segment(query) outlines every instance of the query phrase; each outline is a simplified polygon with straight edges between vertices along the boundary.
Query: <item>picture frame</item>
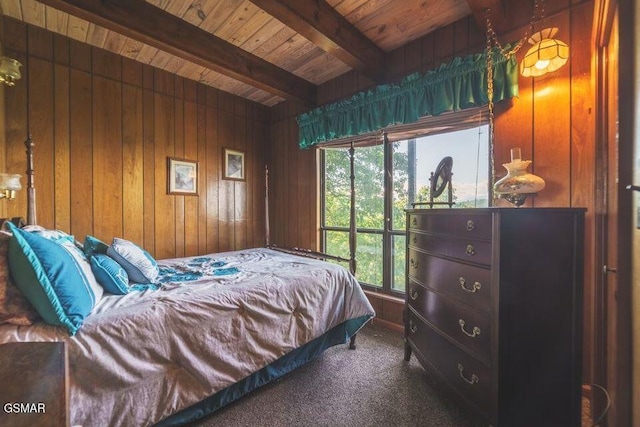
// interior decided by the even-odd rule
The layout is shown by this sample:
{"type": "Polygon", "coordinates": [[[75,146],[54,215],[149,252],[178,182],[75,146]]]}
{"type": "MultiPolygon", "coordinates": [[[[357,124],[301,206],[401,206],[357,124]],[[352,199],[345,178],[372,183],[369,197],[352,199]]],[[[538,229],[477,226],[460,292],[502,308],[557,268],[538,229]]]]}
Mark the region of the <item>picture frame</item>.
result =
{"type": "Polygon", "coordinates": [[[186,159],[171,157],[167,157],[167,194],[172,195],[198,195],[198,162],[186,159]]]}
{"type": "Polygon", "coordinates": [[[237,181],[246,181],[245,166],[245,152],[239,150],[227,148],[223,148],[223,175],[221,179],[237,181]]]}

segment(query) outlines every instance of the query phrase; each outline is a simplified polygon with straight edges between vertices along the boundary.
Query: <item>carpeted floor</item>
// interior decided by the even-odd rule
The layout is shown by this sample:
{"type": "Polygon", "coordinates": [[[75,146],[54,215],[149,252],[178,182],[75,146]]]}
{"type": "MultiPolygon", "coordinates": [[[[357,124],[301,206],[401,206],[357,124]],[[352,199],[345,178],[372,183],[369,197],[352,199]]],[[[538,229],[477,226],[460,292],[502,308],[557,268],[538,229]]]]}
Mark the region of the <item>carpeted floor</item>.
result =
{"type": "Polygon", "coordinates": [[[263,387],[196,424],[201,427],[228,426],[327,426],[333,427],[386,426],[413,426],[464,427],[474,425],[463,411],[433,391],[422,368],[413,355],[409,363],[403,361],[403,335],[379,327],[368,325],[358,335],[357,342],[358,348],[354,351],[342,345],[329,349],[319,357],[275,382],[263,387]]]}

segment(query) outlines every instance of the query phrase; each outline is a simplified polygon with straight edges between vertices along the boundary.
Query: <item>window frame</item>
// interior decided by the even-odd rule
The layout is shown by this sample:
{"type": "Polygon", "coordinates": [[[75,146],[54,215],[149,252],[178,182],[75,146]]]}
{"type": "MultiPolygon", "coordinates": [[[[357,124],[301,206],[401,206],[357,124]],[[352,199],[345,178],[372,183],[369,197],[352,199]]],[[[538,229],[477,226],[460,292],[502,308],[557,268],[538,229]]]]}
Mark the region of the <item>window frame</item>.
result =
{"type": "MultiPolygon", "coordinates": [[[[364,289],[371,291],[404,298],[406,293],[406,283],[405,290],[394,289],[394,260],[393,253],[395,236],[406,236],[406,228],[400,229],[393,229],[393,222],[393,142],[431,136],[442,133],[450,133],[467,129],[480,127],[488,124],[488,119],[479,108],[454,113],[444,119],[448,125],[435,131],[428,126],[429,121],[434,120],[440,122],[443,118],[426,117],[412,125],[403,125],[388,128],[387,130],[357,137],[356,148],[380,144],[380,138],[383,146],[384,193],[383,216],[384,220],[382,229],[372,229],[356,227],[356,233],[377,234],[382,235],[382,286],[367,283],[359,280],[364,289]],[[461,121],[457,124],[451,124],[454,117],[461,117],[461,121]],[[389,132],[394,136],[389,138],[389,132]]],[[[327,232],[342,232],[349,233],[349,227],[327,226],[325,213],[326,209],[326,150],[322,149],[319,162],[320,168],[320,248],[326,254],[326,240],[327,232]]],[[[493,148],[489,140],[488,154],[489,170],[489,182],[491,182],[493,172],[491,162],[493,148]]],[[[343,140],[336,143],[327,144],[324,148],[347,148],[347,140],[343,140]]],[[[489,187],[489,202],[492,198],[492,191],[489,187]]]]}
{"type": "MultiPolygon", "coordinates": [[[[383,228],[376,229],[356,227],[356,233],[382,235],[382,281],[381,286],[360,281],[360,283],[365,289],[376,292],[380,292],[397,296],[404,297],[405,291],[393,289],[393,236],[406,236],[405,230],[394,230],[391,223],[391,218],[393,206],[393,197],[386,196],[393,193],[393,177],[387,172],[392,171],[393,164],[392,151],[392,144],[388,142],[386,134],[383,134],[383,145],[384,189],[385,198],[383,206],[383,228]]],[[[326,191],[326,160],[325,156],[326,150],[321,150],[320,163],[320,189],[321,193],[320,202],[320,216],[321,250],[326,254],[326,232],[349,232],[349,227],[326,226],[326,203],[325,199],[326,191]]],[[[370,136],[378,139],[378,134],[370,136]]]]}

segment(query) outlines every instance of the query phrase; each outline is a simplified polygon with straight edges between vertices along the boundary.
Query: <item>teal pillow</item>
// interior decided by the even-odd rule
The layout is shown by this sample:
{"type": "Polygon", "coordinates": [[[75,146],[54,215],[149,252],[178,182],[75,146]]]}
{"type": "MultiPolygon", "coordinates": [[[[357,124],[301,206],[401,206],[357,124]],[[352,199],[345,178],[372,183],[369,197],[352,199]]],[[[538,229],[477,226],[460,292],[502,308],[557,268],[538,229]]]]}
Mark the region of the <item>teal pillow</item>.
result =
{"type": "Polygon", "coordinates": [[[90,235],[86,235],[84,240],[83,249],[86,256],[89,257],[94,254],[106,254],[108,245],[97,238],[90,235]]]}
{"type": "Polygon", "coordinates": [[[107,250],[107,255],[114,259],[117,263],[121,265],[127,273],[130,280],[136,283],[144,284],[155,283],[159,274],[159,269],[157,263],[153,257],[146,251],[132,242],[124,239],[114,238],[112,243],[107,250]]]}
{"type": "Polygon", "coordinates": [[[74,236],[70,235],[64,231],[51,229],[45,229],[44,227],[35,225],[28,225],[20,229],[21,230],[35,234],[47,239],[60,243],[67,241],[75,243],[74,236]]]}
{"type": "Polygon", "coordinates": [[[41,236],[37,233],[26,232],[9,223],[8,226],[13,234],[9,244],[8,260],[12,277],[16,285],[28,299],[46,323],[65,327],[72,336],[77,332],[102,296],[103,290],[97,282],[86,259],[73,242],[66,239],[58,242],[41,236]]]}
{"type": "Polygon", "coordinates": [[[108,256],[103,254],[95,254],[90,257],[91,268],[99,284],[103,287],[105,291],[115,295],[126,295],[129,291],[129,279],[125,270],[114,260],[108,256]]]}

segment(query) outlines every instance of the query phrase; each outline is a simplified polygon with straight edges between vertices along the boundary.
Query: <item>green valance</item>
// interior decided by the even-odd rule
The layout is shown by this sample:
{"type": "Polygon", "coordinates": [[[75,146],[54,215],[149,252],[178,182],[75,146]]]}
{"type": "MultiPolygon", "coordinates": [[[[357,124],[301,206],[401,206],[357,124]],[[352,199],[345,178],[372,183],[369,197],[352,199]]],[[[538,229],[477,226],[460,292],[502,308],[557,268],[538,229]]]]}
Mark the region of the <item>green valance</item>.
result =
{"type": "MultiPolygon", "coordinates": [[[[301,148],[308,148],[327,141],[377,131],[389,125],[412,123],[425,116],[436,116],[446,112],[481,106],[488,103],[487,86],[487,69],[486,52],[461,57],[455,57],[452,61],[424,74],[417,73],[407,76],[398,84],[379,85],[373,89],[356,94],[350,98],[320,107],[296,117],[299,127],[299,144],[301,148]]],[[[518,96],[518,70],[515,54],[507,58],[496,48],[493,52],[494,74],[494,102],[518,96]]],[[[505,51],[509,51],[509,46],[505,46],[505,51]]]]}

